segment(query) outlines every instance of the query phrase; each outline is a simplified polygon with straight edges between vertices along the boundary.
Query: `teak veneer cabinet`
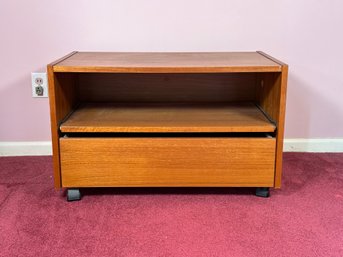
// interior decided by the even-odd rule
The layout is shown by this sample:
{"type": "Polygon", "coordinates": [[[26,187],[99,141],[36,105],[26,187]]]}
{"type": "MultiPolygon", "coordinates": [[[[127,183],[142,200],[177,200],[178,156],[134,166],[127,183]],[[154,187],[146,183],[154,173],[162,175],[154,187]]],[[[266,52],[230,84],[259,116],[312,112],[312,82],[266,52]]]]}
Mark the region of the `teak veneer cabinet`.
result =
{"type": "Polygon", "coordinates": [[[268,196],[270,187],[280,188],[281,182],[282,160],[286,91],[288,66],[262,52],[192,53],[124,53],[74,52],[48,65],[55,188],[68,188],[67,200],[77,200],[81,198],[79,188],[86,187],[257,187],[256,195],[268,196]]]}

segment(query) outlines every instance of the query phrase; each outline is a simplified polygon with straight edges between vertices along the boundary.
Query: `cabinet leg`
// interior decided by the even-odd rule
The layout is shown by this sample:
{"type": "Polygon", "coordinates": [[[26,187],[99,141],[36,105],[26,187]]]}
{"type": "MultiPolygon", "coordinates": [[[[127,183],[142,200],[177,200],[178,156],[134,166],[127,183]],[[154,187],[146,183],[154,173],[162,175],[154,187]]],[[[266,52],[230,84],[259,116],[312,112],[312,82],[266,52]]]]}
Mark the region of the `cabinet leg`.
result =
{"type": "Polygon", "coordinates": [[[256,188],[256,190],[255,195],[259,197],[269,197],[270,193],[269,195],[269,188],[267,187],[260,187],[256,188]]]}
{"type": "Polygon", "coordinates": [[[67,201],[77,201],[81,200],[81,194],[79,189],[68,189],[67,192],[67,201]]]}

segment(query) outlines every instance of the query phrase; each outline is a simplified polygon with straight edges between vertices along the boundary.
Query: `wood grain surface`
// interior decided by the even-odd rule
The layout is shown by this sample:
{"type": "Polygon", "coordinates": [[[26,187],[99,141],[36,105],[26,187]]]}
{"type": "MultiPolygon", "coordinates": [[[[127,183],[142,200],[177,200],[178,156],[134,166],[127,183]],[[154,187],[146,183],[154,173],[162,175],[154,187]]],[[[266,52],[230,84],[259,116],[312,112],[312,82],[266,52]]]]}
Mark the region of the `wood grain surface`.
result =
{"type": "Polygon", "coordinates": [[[273,132],[276,128],[253,103],[212,104],[199,104],[195,105],[185,104],[116,104],[104,103],[102,104],[85,104],[79,107],[60,127],[61,131],[66,133],[77,132],[273,132]]]}
{"type": "Polygon", "coordinates": [[[275,138],[133,138],[60,138],[61,154],[62,180],[63,187],[97,187],[120,186],[252,186],[270,187],[274,186],[275,138]]]}
{"type": "Polygon", "coordinates": [[[277,72],[281,71],[281,66],[272,60],[256,52],[204,52],[184,53],[180,52],[158,53],[147,53],[139,52],[133,53],[115,52],[79,52],[53,66],[54,72],[123,72],[146,73],[151,73],[198,72],[273,72],[277,72]]]}
{"type": "Polygon", "coordinates": [[[275,161],[276,162],[275,173],[275,188],[281,188],[282,168],[283,145],[284,137],[285,118],[286,102],[287,83],[288,75],[288,65],[270,56],[263,52],[257,52],[260,54],[281,65],[281,72],[277,73],[262,73],[257,76],[257,80],[259,84],[257,87],[257,100],[266,113],[270,116],[275,123],[277,127],[276,132],[276,137],[277,141],[275,161]]]}
{"type": "Polygon", "coordinates": [[[59,126],[64,117],[71,112],[73,107],[75,104],[75,90],[75,83],[74,76],[66,75],[62,74],[57,77],[53,70],[53,66],[62,61],[70,57],[77,52],[73,52],[59,59],[54,62],[47,65],[48,83],[49,91],[50,119],[51,124],[52,146],[53,158],[54,180],[54,185],[56,189],[61,188],[60,164],[59,153],[60,152],[59,145],[59,126]]]}

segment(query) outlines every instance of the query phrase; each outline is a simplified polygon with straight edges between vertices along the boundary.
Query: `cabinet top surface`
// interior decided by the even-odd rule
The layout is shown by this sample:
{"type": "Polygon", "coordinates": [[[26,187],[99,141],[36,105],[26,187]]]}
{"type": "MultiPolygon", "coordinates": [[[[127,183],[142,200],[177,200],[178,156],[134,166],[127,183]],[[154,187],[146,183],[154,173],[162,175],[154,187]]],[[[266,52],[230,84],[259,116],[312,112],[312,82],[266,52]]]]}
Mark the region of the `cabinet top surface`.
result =
{"type": "Polygon", "coordinates": [[[122,72],[161,73],[212,72],[277,72],[281,71],[282,63],[272,58],[261,52],[168,52],[163,53],[159,52],[105,52],[74,52],[69,55],[52,64],[53,71],[58,72],[122,72]]]}

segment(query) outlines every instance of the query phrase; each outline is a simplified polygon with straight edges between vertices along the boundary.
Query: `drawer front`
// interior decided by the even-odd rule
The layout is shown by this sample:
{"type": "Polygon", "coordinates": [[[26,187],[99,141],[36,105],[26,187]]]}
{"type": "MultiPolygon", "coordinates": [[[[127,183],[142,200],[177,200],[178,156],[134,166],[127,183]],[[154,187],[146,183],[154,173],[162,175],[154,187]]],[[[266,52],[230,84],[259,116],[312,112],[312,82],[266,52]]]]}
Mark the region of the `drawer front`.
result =
{"type": "Polygon", "coordinates": [[[273,187],[274,183],[275,148],[275,138],[60,138],[60,145],[62,187],[72,187],[149,186],[250,186],[273,187]]]}

